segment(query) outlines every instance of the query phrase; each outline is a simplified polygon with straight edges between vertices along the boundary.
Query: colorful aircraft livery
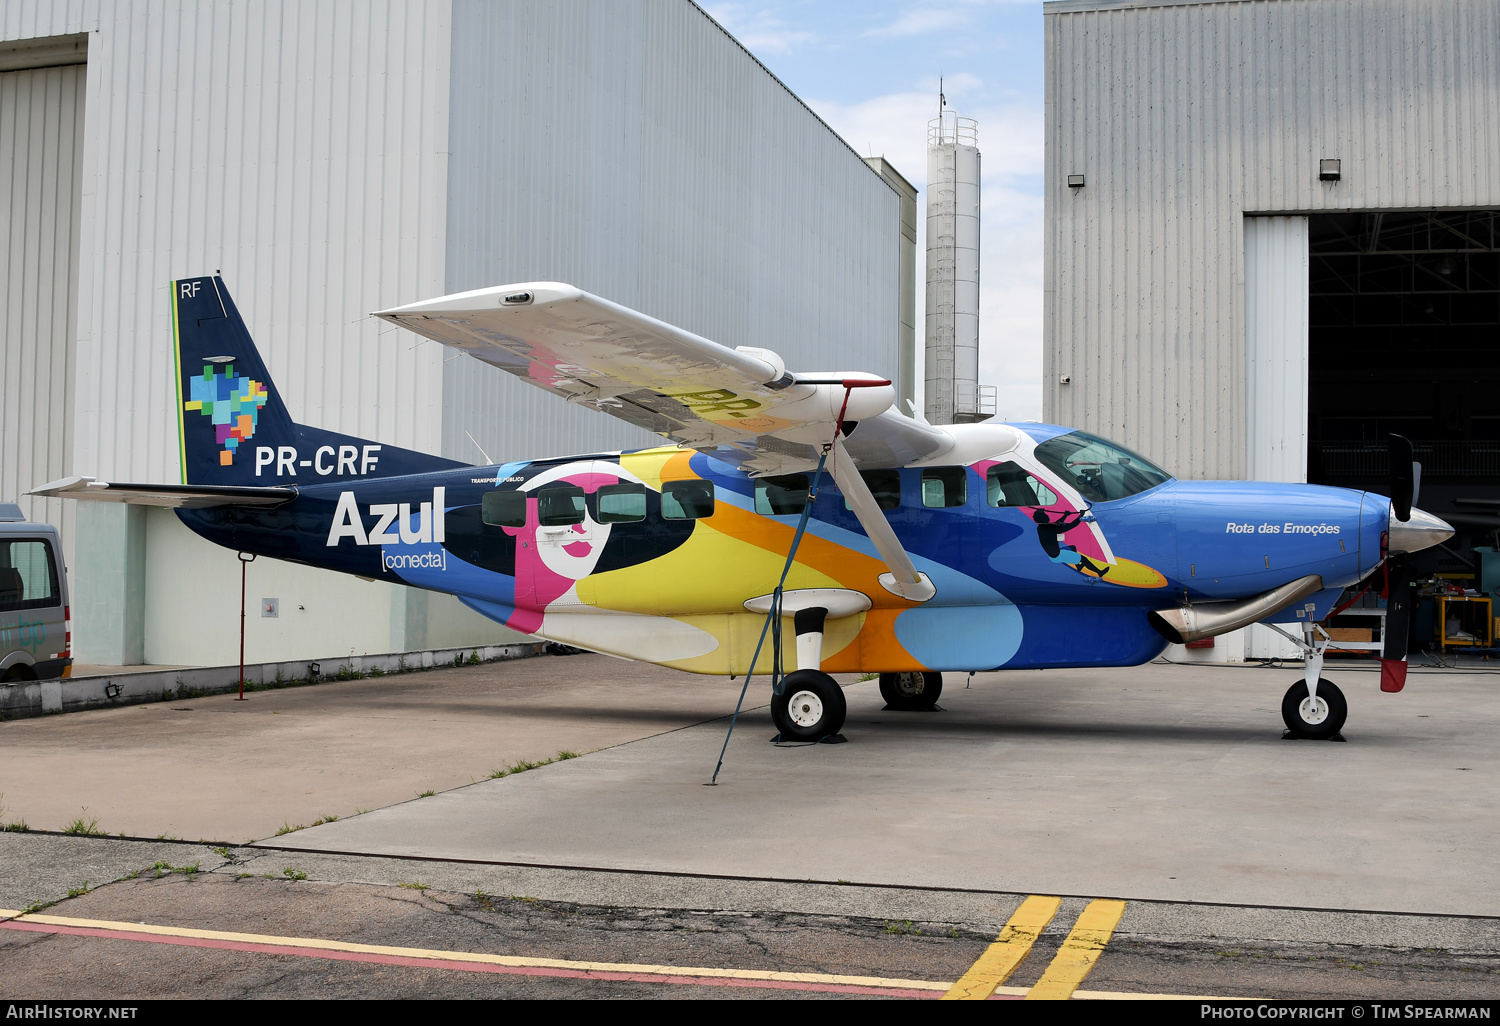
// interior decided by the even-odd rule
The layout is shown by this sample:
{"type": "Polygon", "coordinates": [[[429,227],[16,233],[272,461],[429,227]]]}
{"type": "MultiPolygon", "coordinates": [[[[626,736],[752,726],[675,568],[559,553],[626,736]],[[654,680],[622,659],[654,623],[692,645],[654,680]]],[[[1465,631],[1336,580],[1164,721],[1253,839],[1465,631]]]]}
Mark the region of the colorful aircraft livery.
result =
{"type": "MultiPolygon", "coordinates": [[[[40,488],[42,494],[170,505],[196,533],[229,548],[454,595],[481,614],[525,634],[705,674],[747,674],[782,570],[795,630],[782,632],[780,656],[807,687],[772,707],[781,730],[836,731],[844,700],[828,673],[930,674],[940,671],[1135,665],[1156,657],[1170,640],[1210,636],[1258,621],[1306,625],[1307,685],[1282,712],[1293,730],[1328,734],[1343,722],[1333,697],[1316,698],[1321,652],[1310,624],[1327,616],[1346,587],[1367,577],[1391,556],[1439,543],[1452,532],[1442,521],[1373,493],[1301,484],[1179,481],[1138,454],[1082,431],[1042,424],[931,425],[896,413],[891,383],[872,374],[797,375],[770,349],[730,349],[561,283],[529,283],[443,297],[378,314],[562,397],[665,435],[673,444],[641,451],[473,466],[292,422],[224,285],[216,276],[173,283],[173,318],[182,392],[182,486],[122,485],[72,479],[40,488]]],[[[766,648],[753,671],[768,672],[777,654],[766,648]]],[[[1404,635],[1395,662],[1404,682],[1404,635]]]]}

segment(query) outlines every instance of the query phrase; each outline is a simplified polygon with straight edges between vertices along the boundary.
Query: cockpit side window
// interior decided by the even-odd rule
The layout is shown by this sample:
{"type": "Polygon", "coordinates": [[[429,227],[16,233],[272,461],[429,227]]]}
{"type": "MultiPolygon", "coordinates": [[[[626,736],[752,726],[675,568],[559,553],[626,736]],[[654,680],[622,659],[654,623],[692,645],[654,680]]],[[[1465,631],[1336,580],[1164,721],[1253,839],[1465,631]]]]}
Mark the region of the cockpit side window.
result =
{"type": "Polygon", "coordinates": [[[1057,496],[1042,482],[1012,461],[991,466],[986,474],[987,502],[992,507],[1026,507],[1049,506],[1057,502],[1057,496]]]}
{"type": "Polygon", "coordinates": [[[1170,480],[1171,475],[1133,452],[1101,438],[1078,430],[1047,440],[1036,447],[1035,456],[1042,465],[1058,474],[1088,500],[1094,502],[1112,501],[1142,492],[1170,480]]]}

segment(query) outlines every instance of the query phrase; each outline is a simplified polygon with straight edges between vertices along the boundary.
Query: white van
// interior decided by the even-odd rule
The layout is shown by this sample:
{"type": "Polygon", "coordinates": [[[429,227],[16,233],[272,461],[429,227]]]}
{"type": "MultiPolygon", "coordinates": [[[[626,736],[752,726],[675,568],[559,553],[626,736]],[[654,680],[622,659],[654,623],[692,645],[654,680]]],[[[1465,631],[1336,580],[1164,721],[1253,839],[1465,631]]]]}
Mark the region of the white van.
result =
{"type": "Polygon", "coordinates": [[[52,525],[27,522],[17,504],[0,502],[0,683],[6,684],[71,676],[72,672],[70,606],[58,532],[52,525]]]}

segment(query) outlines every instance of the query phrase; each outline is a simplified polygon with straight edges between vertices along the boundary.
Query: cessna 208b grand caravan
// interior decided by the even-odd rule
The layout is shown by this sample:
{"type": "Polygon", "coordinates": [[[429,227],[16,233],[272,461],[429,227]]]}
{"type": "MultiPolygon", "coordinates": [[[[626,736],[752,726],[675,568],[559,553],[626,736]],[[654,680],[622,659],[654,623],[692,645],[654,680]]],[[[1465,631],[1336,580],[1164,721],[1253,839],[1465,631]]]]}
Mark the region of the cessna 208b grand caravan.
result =
{"type": "Polygon", "coordinates": [[[931,708],[945,671],[1138,665],[1165,648],[1265,621],[1304,647],[1308,666],[1282,702],[1287,727],[1300,737],[1332,737],[1348,712],[1340,689],[1319,677],[1327,635],[1318,627],[1346,589],[1384,568],[1392,583],[1381,687],[1395,691],[1404,683],[1409,589],[1404,555],[1448,538],[1449,525],[1411,506],[1410,448],[1393,455],[1393,497],[1316,485],[1178,480],[1139,455],[1082,431],[1036,423],[931,425],[898,412],[890,383],[864,373],[795,373],[770,349],[726,347],[562,283],[536,282],[461,293],[384,311],[377,316],[498,367],[550,393],[662,434],[673,443],[652,449],[473,466],[293,422],[219,276],[172,282],[182,484],[125,484],[70,477],[32,494],[169,506],[197,534],[228,548],[451,594],[481,614],[535,637],[704,674],[766,673],[785,661],[796,669],[776,682],[771,712],[784,738],[818,739],[840,730],[845,698],[829,672],[875,671],[892,707],[931,708]],[[776,631],[752,668],[774,602],[793,631],[776,631]]]}

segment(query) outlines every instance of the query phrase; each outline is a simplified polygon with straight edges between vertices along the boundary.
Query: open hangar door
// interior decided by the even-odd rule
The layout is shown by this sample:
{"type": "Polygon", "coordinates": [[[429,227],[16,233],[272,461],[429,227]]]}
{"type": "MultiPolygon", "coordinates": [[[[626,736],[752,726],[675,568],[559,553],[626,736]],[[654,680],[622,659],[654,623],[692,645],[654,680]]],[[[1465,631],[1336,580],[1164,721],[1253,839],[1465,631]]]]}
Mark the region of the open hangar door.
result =
{"type": "MultiPolygon", "coordinates": [[[[1310,215],[1309,236],[1307,478],[1311,482],[1388,492],[1387,433],[1409,437],[1423,469],[1418,505],[1451,522],[1458,534],[1445,545],[1413,557],[1415,578],[1463,574],[1452,583],[1492,593],[1500,610],[1500,557],[1488,556],[1492,572],[1484,577],[1485,554],[1475,549],[1500,547],[1500,212],[1491,210],[1385,211],[1310,215]]],[[[1429,601],[1417,616],[1417,644],[1434,638],[1429,601]]],[[[1479,640],[1477,604],[1463,606],[1465,632],[1479,640]]]]}

